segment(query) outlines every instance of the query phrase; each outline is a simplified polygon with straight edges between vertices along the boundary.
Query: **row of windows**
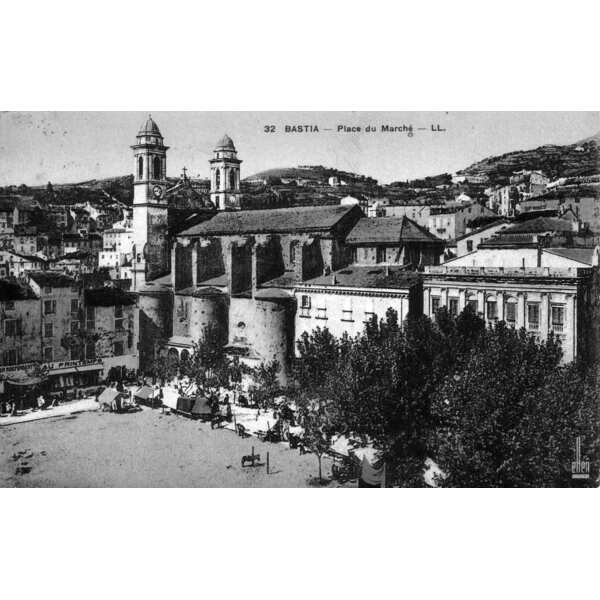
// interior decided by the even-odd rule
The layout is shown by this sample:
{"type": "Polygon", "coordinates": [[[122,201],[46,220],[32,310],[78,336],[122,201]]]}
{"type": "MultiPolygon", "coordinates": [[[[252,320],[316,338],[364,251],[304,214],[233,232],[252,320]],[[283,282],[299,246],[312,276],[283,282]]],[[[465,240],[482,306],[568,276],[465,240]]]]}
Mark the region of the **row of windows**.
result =
{"type": "MultiPolygon", "coordinates": [[[[552,304],[550,307],[550,315],[551,329],[557,332],[562,332],[564,328],[565,314],[565,305],[552,304]]],[[[527,328],[533,330],[538,330],[540,327],[540,304],[536,302],[529,302],[527,305],[527,328]]],[[[504,321],[512,325],[516,324],[517,316],[517,305],[516,301],[509,301],[504,303],[504,321]]],[[[487,320],[494,321],[498,319],[498,303],[494,300],[488,300],[485,304],[485,316],[487,320]]],[[[453,316],[457,316],[459,311],[458,298],[448,298],[448,311],[453,316]]],[[[431,296],[431,314],[435,314],[440,307],[440,297],[436,296],[431,296]]],[[[467,304],[472,308],[475,313],[479,313],[479,303],[477,299],[468,299],[467,304]]]]}
{"type": "MultiPolygon", "coordinates": [[[[383,246],[376,246],[376,263],[383,263],[387,262],[387,248],[383,246]]],[[[352,262],[357,263],[359,260],[359,249],[353,246],[352,251],[352,262]]],[[[363,248],[363,260],[367,261],[369,259],[369,255],[371,251],[371,248],[363,248]]]]}
{"type": "MultiPolygon", "coordinates": [[[[311,297],[307,295],[302,295],[300,301],[300,317],[309,318],[314,315],[316,319],[324,320],[328,319],[326,307],[316,307],[316,312],[311,314],[311,297]]],[[[355,320],[354,316],[356,311],[354,311],[350,308],[342,309],[342,316],[341,321],[346,322],[354,322],[355,320]]],[[[369,322],[377,314],[371,311],[363,311],[363,322],[369,322]]]]}
{"type": "MultiPolygon", "coordinates": [[[[300,307],[300,317],[306,318],[310,318],[314,315],[315,319],[322,320],[328,320],[327,312],[327,308],[322,307],[316,308],[316,312],[312,313],[310,308],[300,307]]],[[[355,311],[348,309],[343,309],[341,321],[344,322],[355,322],[355,311]]],[[[372,318],[376,316],[376,313],[369,311],[363,311],[363,322],[365,323],[370,322],[372,318]]]]}

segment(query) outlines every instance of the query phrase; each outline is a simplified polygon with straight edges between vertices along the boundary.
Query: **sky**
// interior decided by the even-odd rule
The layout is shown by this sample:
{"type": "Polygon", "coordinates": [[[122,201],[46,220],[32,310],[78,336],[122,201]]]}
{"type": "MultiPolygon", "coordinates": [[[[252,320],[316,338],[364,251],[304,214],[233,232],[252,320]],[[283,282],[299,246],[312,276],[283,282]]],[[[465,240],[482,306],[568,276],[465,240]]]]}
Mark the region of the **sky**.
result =
{"type": "MultiPolygon", "coordinates": [[[[167,173],[176,178],[184,165],[192,176],[209,177],[209,161],[216,142],[226,133],[233,139],[242,162],[242,178],[266,169],[306,164],[327,166],[370,176],[382,183],[456,171],[486,157],[516,150],[530,149],[545,144],[569,144],[600,132],[600,112],[191,112],[152,112],[168,146],[167,173]],[[412,138],[404,132],[381,132],[381,125],[414,127],[412,138]],[[286,126],[318,126],[319,132],[284,132],[286,126]],[[339,126],[360,127],[361,131],[338,131],[339,126]],[[275,132],[265,131],[267,126],[275,126],[275,132]],[[375,132],[365,132],[367,126],[375,127],[375,132]]],[[[0,186],[12,184],[44,185],[48,182],[69,183],[133,173],[133,155],[130,148],[147,112],[0,112],[0,186]]]]}

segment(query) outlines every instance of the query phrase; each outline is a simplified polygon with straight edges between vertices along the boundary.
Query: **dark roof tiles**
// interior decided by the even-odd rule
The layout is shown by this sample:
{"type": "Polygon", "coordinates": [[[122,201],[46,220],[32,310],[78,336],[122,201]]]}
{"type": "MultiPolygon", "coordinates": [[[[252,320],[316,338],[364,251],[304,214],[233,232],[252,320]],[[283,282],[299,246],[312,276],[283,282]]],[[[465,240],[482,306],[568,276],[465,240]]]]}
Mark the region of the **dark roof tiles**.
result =
{"type": "Polygon", "coordinates": [[[395,244],[411,242],[418,243],[438,243],[443,244],[443,240],[437,237],[418,225],[413,221],[404,216],[400,217],[391,217],[361,218],[349,234],[346,241],[350,244],[395,244]]]}
{"type": "Polygon", "coordinates": [[[184,231],[179,235],[188,236],[237,235],[246,234],[328,231],[335,227],[342,218],[354,211],[361,211],[357,206],[321,206],[227,212],[220,212],[209,220],[195,225],[184,231]]]}

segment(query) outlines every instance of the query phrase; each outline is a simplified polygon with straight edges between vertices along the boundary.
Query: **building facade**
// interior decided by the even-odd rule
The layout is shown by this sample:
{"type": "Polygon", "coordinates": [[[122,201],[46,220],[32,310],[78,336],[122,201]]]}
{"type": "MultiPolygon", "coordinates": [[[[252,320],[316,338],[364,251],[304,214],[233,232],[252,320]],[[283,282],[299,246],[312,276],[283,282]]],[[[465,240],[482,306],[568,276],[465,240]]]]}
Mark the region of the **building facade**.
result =
{"type": "Polygon", "coordinates": [[[546,341],[551,333],[560,341],[563,353],[563,362],[569,362],[580,356],[590,356],[597,344],[598,313],[590,308],[597,304],[598,290],[598,270],[590,268],[570,268],[560,269],[547,267],[515,268],[444,266],[426,267],[423,279],[423,313],[433,319],[439,307],[445,307],[453,315],[457,315],[468,305],[490,325],[503,320],[508,326],[519,329],[523,328],[538,340],[546,341]]]}

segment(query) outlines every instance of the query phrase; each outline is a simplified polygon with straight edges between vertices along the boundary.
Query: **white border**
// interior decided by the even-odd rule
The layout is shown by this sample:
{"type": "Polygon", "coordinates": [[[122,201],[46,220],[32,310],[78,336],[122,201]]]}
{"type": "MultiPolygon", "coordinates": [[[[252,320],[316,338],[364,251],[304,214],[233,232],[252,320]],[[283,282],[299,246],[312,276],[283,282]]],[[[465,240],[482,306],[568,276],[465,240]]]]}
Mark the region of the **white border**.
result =
{"type": "MultiPolygon", "coordinates": [[[[311,110],[598,110],[597,13],[594,3],[456,2],[389,3],[379,2],[253,2],[189,3],[170,1],[81,3],[60,1],[11,3],[3,7],[1,108],[5,110],[311,110]]],[[[590,491],[391,491],[370,493],[275,490],[35,491],[1,490],[2,590],[5,598],[210,597],[265,598],[343,597],[577,598],[594,585],[598,534],[597,495],[590,491]]]]}

